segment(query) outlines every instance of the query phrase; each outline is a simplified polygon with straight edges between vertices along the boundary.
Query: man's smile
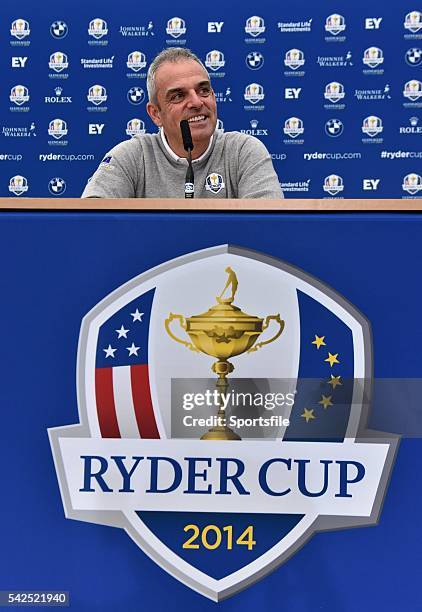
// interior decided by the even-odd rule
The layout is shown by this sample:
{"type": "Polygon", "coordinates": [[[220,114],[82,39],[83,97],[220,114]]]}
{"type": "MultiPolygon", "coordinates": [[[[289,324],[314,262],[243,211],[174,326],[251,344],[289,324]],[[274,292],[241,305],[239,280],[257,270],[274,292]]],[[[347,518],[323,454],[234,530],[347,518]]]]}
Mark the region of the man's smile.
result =
{"type": "Polygon", "coordinates": [[[188,119],[189,124],[192,124],[201,122],[207,119],[208,118],[204,115],[202,114],[200,115],[196,115],[188,119]]]}

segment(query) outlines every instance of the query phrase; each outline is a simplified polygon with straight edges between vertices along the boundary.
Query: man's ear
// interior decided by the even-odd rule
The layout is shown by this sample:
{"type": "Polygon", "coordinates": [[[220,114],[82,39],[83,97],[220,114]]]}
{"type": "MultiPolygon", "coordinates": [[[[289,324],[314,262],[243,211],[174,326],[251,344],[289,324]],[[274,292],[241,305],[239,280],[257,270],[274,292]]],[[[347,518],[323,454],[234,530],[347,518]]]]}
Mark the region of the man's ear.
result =
{"type": "Polygon", "coordinates": [[[154,123],[157,127],[161,127],[162,125],[160,117],[160,111],[158,106],[150,102],[148,102],[146,106],[146,109],[148,114],[154,123]]]}

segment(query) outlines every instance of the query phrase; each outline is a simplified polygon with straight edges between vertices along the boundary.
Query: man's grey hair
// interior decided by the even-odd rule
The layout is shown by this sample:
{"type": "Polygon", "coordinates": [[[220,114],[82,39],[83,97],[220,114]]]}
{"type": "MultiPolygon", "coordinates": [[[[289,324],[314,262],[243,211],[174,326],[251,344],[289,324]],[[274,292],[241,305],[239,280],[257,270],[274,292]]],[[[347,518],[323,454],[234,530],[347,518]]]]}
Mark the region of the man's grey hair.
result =
{"type": "Polygon", "coordinates": [[[175,63],[179,61],[188,60],[196,61],[204,69],[209,79],[209,75],[203,63],[190,49],[181,47],[175,47],[171,48],[167,48],[161,51],[154,59],[150,65],[147,75],[147,88],[149,100],[152,104],[157,104],[156,73],[159,67],[166,62],[171,62],[175,63]]]}

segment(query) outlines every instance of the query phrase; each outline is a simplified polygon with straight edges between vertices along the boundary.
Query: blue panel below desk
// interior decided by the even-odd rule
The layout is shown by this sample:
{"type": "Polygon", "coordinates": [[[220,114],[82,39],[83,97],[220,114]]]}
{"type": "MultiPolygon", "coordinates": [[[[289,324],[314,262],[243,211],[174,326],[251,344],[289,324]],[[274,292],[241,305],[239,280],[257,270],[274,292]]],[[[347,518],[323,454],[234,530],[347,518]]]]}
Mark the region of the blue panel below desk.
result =
{"type": "MultiPolygon", "coordinates": [[[[0,590],[69,590],[72,608],[79,611],[192,610],[215,610],[216,604],[180,583],[146,556],[124,531],[106,526],[65,519],[47,429],[79,423],[76,384],[78,342],[82,318],[110,293],[142,273],[178,257],[204,249],[227,244],[262,253],[304,271],[345,298],[371,322],[374,375],[378,378],[421,378],[421,348],[422,344],[420,271],[422,267],[422,216],[410,214],[214,214],[164,213],[1,213],[0,218],[0,255],[2,263],[0,312],[2,351],[0,454],[2,468],[0,590]]],[[[318,533],[270,575],[218,604],[223,611],[266,609],[294,612],[317,610],[333,612],[420,610],[422,606],[420,587],[421,546],[420,515],[420,472],[421,440],[402,439],[377,525],[371,528],[347,529],[318,533]]],[[[271,537],[261,517],[260,527],[266,541],[271,537]]]]}

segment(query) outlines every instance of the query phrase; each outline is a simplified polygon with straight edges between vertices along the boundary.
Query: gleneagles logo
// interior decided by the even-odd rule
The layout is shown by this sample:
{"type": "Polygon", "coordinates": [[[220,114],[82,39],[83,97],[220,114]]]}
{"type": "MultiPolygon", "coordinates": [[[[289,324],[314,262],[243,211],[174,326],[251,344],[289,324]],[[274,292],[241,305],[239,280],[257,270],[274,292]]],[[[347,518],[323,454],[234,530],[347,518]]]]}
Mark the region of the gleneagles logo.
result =
{"type": "Polygon", "coordinates": [[[167,262],[132,279],[99,302],[82,320],[77,366],[79,424],[49,430],[66,518],[122,527],[146,554],[187,586],[218,602],[255,582],[291,557],[317,531],[375,524],[380,513],[397,442],[376,432],[363,436],[366,419],[363,403],[368,401],[372,370],[370,324],[348,301],[320,281],[278,259],[227,244],[188,254],[167,262]]]}

